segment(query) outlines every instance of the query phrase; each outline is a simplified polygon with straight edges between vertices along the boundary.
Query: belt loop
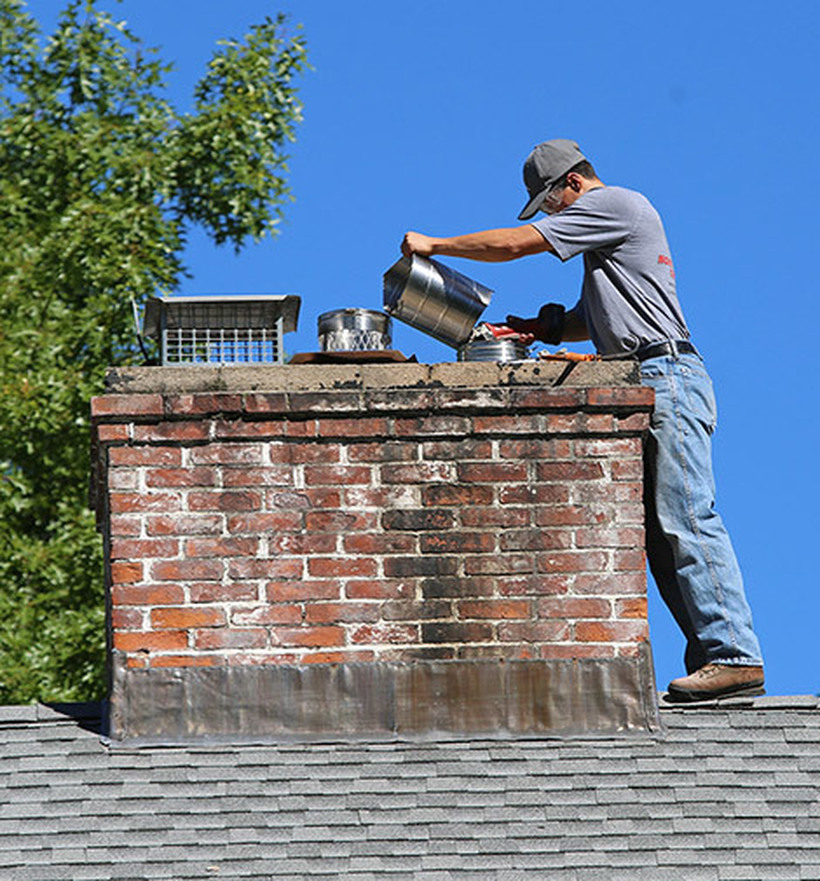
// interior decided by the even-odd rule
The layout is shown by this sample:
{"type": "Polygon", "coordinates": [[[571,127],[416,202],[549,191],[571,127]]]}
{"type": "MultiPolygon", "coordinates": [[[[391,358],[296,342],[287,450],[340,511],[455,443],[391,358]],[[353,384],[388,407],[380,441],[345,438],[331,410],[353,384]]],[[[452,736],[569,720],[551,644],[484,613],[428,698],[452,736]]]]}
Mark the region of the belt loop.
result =
{"type": "Polygon", "coordinates": [[[672,357],[677,361],[679,358],[679,351],[677,343],[674,339],[670,339],[669,342],[672,357]]]}

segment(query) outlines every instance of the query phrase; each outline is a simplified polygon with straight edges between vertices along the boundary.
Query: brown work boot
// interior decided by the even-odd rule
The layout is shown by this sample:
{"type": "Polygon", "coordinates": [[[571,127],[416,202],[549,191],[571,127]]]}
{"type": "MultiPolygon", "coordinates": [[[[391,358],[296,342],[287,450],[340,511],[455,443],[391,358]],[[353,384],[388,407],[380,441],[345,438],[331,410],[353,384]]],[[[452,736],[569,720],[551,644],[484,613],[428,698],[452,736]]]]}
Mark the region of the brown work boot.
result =
{"type": "Polygon", "coordinates": [[[690,675],[678,678],[670,682],[668,688],[668,700],[675,702],[700,701],[725,696],[748,696],[764,694],[764,675],[762,666],[725,665],[709,663],[690,675]]]}

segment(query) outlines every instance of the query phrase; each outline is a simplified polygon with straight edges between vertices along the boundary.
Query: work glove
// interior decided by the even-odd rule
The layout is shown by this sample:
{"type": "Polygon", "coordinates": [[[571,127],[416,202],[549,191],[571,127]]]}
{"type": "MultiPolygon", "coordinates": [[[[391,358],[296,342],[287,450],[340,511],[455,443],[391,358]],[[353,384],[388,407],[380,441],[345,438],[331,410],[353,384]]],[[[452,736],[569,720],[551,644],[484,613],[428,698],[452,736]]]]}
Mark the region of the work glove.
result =
{"type": "Polygon", "coordinates": [[[512,315],[507,315],[506,324],[512,329],[522,334],[529,334],[538,340],[553,345],[557,345],[562,341],[564,328],[565,310],[564,306],[556,303],[549,303],[542,306],[536,318],[525,319],[512,315]]]}

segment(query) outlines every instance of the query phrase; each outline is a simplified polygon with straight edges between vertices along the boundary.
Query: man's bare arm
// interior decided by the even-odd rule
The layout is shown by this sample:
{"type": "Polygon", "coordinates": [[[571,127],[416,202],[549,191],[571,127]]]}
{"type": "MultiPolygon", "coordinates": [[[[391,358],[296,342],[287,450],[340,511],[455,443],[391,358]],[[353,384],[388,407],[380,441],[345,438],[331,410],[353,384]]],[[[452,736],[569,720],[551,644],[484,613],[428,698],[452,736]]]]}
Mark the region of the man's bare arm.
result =
{"type": "Polygon", "coordinates": [[[501,262],[508,261],[532,254],[554,250],[549,242],[531,225],[517,227],[494,229],[452,237],[431,237],[415,232],[407,232],[401,246],[403,255],[433,256],[437,255],[466,258],[486,262],[501,262]]]}

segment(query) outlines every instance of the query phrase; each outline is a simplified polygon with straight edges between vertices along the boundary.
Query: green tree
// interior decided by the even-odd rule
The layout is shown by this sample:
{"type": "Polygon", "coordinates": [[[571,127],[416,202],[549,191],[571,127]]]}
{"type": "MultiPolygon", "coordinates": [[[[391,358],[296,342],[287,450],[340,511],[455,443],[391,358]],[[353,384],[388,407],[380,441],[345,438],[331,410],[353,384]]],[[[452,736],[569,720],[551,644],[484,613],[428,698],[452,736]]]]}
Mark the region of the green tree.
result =
{"type": "Polygon", "coordinates": [[[176,288],[184,271],[182,257],[189,225],[200,224],[217,243],[235,247],[274,233],[289,195],[285,150],[302,115],[293,81],[307,66],[304,40],[282,15],[251,28],[245,39],[221,41],[194,93],[193,112],[178,112],[165,97],[165,76],[171,68],[92,0],[69,1],[53,35],[47,40],[21,0],[0,0],[0,228],[3,236],[0,269],[0,702],[97,699],[104,694],[104,608],[101,542],[89,506],[89,398],[103,390],[105,368],[133,360],[134,333],[131,300],[176,288]]]}

